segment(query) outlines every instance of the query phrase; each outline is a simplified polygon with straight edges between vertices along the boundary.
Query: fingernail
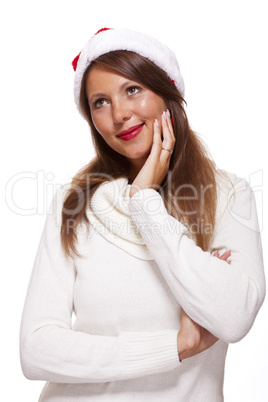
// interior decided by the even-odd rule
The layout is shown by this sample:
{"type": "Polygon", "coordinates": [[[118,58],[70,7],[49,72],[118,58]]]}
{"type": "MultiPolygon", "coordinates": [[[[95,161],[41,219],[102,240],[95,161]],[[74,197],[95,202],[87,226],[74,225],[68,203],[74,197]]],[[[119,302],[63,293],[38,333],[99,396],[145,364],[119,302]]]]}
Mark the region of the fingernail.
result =
{"type": "Polygon", "coordinates": [[[166,113],[167,112],[163,111],[162,115],[164,118],[165,120],[166,118],[166,113]]]}
{"type": "Polygon", "coordinates": [[[168,108],[166,112],[169,117],[171,117],[169,109],[168,108]]]}
{"type": "Polygon", "coordinates": [[[159,124],[157,119],[156,118],[154,122],[157,127],[159,127],[159,124]]]}

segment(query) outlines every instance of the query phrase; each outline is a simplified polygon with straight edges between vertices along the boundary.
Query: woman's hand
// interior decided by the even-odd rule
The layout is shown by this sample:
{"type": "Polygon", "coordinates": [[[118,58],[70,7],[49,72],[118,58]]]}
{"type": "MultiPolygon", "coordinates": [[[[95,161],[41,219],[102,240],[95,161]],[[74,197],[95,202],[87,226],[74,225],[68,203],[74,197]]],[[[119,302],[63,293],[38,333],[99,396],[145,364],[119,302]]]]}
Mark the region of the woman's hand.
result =
{"type": "MultiPolygon", "coordinates": [[[[178,353],[180,361],[188,358],[198,354],[206,350],[215,344],[219,339],[207,330],[195,322],[183,311],[182,316],[181,324],[181,328],[179,332],[177,337],[177,341],[178,353]]],[[[227,259],[231,256],[231,251],[229,250],[220,256],[218,251],[214,252],[214,256],[220,259],[225,261],[230,264],[232,262],[227,259]]]]}
{"type": "Polygon", "coordinates": [[[138,191],[142,189],[149,188],[157,189],[164,179],[168,171],[171,157],[171,153],[167,150],[173,151],[175,140],[172,124],[169,111],[163,112],[161,116],[162,124],[160,128],[159,122],[155,119],[154,125],[153,144],[149,155],[144,165],[134,180],[130,190],[130,198],[138,191]],[[161,128],[162,126],[163,142],[161,138],[161,128]]]}
{"type": "Polygon", "coordinates": [[[231,252],[232,251],[228,250],[225,252],[220,256],[218,251],[216,251],[213,253],[213,257],[214,256],[220,259],[225,261],[230,264],[231,264],[231,260],[229,260],[230,255],[231,257],[231,252]]]}
{"type": "Polygon", "coordinates": [[[180,361],[188,358],[198,354],[209,348],[215,344],[219,339],[216,337],[207,330],[196,323],[183,311],[182,316],[181,324],[181,328],[179,332],[177,337],[177,341],[178,353],[180,361]]]}

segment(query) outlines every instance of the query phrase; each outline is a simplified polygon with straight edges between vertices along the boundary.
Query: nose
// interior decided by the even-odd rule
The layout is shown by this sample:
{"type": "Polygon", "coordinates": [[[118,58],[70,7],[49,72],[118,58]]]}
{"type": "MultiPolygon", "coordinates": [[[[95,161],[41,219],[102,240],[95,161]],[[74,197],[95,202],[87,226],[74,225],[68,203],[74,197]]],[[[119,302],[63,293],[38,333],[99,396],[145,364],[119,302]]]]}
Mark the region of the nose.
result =
{"type": "Polygon", "coordinates": [[[123,123],[127,121],[131,118],[132,114],[131,109],[127,106],[127,102],[125,101],[117,101],[113,103],[112,109],[113,119],[115,124],[118,124],[123,123]]]}

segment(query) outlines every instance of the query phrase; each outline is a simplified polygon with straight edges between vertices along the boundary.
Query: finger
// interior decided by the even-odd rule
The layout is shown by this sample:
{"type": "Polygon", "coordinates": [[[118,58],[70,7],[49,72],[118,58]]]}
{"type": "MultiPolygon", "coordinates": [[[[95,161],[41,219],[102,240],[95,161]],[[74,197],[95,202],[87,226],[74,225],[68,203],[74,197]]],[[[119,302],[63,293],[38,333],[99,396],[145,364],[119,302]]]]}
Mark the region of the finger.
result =
{"type": "Polygon", "coordinates": [[[162,122],[163,140],[162,147],[167,149],[163,149],[162,151],[161,158],[163,154],[163,158],[169,158],[171,157],[171,153],[166,150],[168,150],[172,151],[174,147],[174,144],[175,140],[173,137],[173,133],[171,133],[170,128],[168,122],[168,117],[166,113],[167,112],[163,112],[161,118],[162,122]]]}
{"type": "Polygon", "coordinates": [[[213,253],[213,257],[214,256],[218,258],[219,258],[219,252],[217,250],[213,253]]]}
{"type": "Polygon", "coordinates": [[[161,116],[163,133],[164,138],[162,139],[165,141],[167,141],[165,145],[170,145],[169,143],[173,144],[172,143],[174,139],[173,136],[174,136],[172,127],[171,126],[170,118],[169,117],[167,112],[165,111],[164,111],[161,116]]]}
{"type": "Polygon", "coordinates": [[[161,129],[159,123],[157,119],[155,119],[153,126],[153,131],[154,129],[153,136],[153,142],[150,155],[152,159],[153,158],[159,158],[161,151],[162,144],[161,135],[161,129]]]}
{"type": "Polygon", "coordinates": [[[173,129],[172,120],[171,122],[171,117],[169,109],[167,109],[166,114],[166,118],[169,129],[171,134],[175,141],[175,138],[173,129]]]}
{"type": "Polygon", "coordinates": [[[227,260],[231,255],[231,250],[227,250],[227,251],[223,253],[220,257],[220,259],[225,260],[227,260]]]}

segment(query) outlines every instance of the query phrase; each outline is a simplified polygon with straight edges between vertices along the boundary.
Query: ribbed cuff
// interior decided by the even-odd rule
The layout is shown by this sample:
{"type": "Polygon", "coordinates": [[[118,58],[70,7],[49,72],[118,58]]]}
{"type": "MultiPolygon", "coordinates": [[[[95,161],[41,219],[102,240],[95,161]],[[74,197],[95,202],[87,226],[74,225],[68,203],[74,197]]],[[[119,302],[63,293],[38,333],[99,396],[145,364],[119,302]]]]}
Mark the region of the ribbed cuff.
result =
{"type": "Polygon", "coordinates": [[[137,377],[137,373],[142,376],[159,373],[171,370],[177,368],[181,363],[179,359],[177,347],[177,338],[178,330],[166,330],[162,331],[142,332],[123,332],[120,336],[122,344],[123,355],[126,372],[129,377],[137,377]]]}

